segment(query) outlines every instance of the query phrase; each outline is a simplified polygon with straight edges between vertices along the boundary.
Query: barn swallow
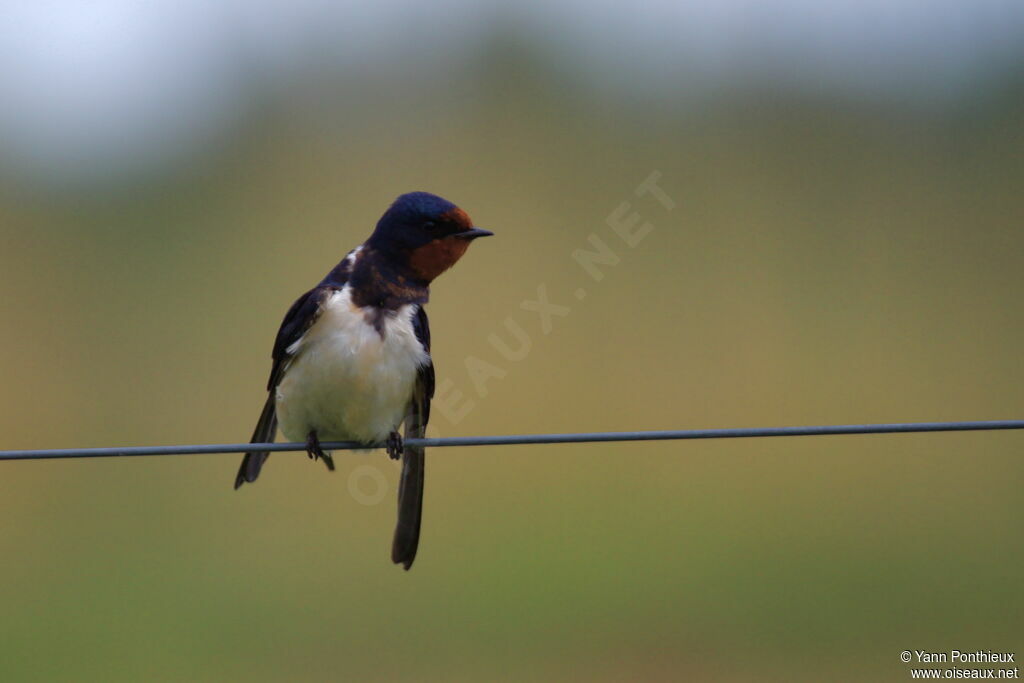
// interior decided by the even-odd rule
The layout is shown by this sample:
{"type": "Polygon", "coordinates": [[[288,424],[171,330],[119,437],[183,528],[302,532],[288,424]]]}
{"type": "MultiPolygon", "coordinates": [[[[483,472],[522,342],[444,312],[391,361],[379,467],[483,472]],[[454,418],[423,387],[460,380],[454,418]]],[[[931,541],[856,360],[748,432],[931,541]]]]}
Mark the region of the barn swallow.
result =
{"type": "MultiPolygon", "coordinates": [[[[435,387],[428,318],[423,306],[428,302],[430,283],[459,260],[474,239],[494,234],[473,225],[468,215],[453,203],[424,191],[399,196],[383,215],[368,239],[352,251],[315,287],[297,299],[284,317],[273,347],[268,396],[250,442],[272,443],[277,427],[289,441],[304,442],[310,459],[322,458],[330,471],[335,468],[330,454],[321,448],[321,441],[356,441],[373,448],[385,443],[389,457],[403,459],[398,498],[398,515],[391,560],[409,570],[417,552],[422,511],[425,457],[422,446],[405,446],[397,428],[404,422],[405,438],[423,438],[435,387]]],[[[235,481],[235,488],[256,480],[269,455],[268,451],[246,452],[235,481]]]]}

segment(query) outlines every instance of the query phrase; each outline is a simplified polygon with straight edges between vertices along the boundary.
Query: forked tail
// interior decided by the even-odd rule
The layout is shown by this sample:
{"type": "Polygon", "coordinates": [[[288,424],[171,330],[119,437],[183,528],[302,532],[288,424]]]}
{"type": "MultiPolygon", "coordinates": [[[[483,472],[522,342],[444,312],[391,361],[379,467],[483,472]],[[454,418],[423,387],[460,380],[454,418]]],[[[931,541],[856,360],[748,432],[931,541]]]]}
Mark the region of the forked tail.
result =
{"type": "MultiPolygon", "coordinates": [[[[250,441],[252,443],[268,443],[273,441],[277,426],[277,421],[275,407],[275,392],[270,392],[250,441]]],[[[263,465],[269,456],[269,452],[263,451],[247,452],[243,459],[235,481],[234,488],[238,489],[244,482],[254,482],[257,478],[263,465]]]]}
{"type": "Polygon", "coordinates": [[[424,478],[425,456],[423,448],[405,446],[398,498],[398,517],[392,549],[392,559],[394,563],[403,565],[406,570],[410,569],[415,558],[419,541],[424,490],[424,478]]]}

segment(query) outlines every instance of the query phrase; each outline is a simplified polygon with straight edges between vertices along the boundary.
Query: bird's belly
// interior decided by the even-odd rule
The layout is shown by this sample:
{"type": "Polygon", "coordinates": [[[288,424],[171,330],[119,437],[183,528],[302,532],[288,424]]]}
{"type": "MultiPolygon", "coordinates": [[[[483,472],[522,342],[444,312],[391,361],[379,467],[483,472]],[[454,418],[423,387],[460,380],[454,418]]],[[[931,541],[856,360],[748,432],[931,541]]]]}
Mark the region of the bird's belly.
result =
{"type": "Polygon", "coordinates": [[[428,358],[413,332],[410,310],[402,309],[388,316],[383,323],[383,335],[361,313],[339,294],[339,300],[328,305],[318,320],[297,344],[297,352],[277,387],[276,406],[280,430],[289,441],[303,441],[313,429],[321,441],[352,440],[367,442],[383,441],[402,421],[415,384],[418,369],[428,358]]]}

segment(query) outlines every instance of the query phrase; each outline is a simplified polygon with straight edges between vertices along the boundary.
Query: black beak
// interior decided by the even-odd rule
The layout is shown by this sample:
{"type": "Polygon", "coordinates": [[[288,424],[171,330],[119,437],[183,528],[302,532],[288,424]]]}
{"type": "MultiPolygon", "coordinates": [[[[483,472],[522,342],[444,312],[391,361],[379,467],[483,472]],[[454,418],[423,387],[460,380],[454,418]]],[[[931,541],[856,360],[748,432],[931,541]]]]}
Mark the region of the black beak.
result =
{"type": "Polygon", "coordinates": [[[493,236],[493,232],[476,227],[471,228],[471,229],[454,234],[453,236],[463,239],[472,240],[480,237],[493,236]]]}

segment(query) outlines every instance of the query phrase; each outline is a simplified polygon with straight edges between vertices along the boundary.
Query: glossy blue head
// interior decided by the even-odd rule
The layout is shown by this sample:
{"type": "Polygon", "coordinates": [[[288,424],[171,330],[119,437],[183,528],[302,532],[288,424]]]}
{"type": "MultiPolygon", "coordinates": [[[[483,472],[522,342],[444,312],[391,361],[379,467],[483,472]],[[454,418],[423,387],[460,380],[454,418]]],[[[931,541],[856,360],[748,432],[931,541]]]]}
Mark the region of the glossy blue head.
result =
{"type": "Polygon", "coordinates": [[[383,230],[394,237],[394,232],[399,231],[403,228],[415,228],[431,221],[436,225],[444,220],[443,216],[459,209],[455,204],[439,196],[426,192],[411,192],[399,196],[382,216],[377,225],[375,234],[383,230]]]}
{"type": "Polygon", "coordinates": [[[475,227],[466,212],[451,202],[431,193],[423,192],[413,192],[399,196],[379,220],[373,233],[367,241],[367,245],[392,258],[408,264],[423,280],[428,282],[455,263],[466,250],[473,239],[494,234],[489,231],[475,227]]]}
{"type": "Polygon", "coordinates": [[[457,236],[470,240],[491,233],[474,227],[468,215],[453,203],[439,196],[425,192],[411,192],[398,197],[380,219],[368,243],[382,251],[411,250],[438,239],[457,236]]]}

